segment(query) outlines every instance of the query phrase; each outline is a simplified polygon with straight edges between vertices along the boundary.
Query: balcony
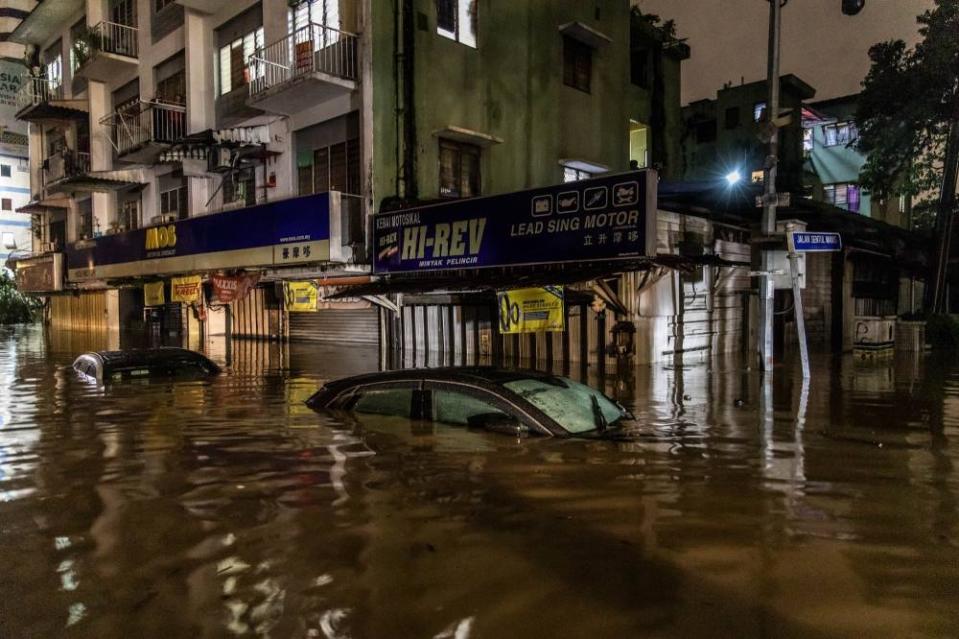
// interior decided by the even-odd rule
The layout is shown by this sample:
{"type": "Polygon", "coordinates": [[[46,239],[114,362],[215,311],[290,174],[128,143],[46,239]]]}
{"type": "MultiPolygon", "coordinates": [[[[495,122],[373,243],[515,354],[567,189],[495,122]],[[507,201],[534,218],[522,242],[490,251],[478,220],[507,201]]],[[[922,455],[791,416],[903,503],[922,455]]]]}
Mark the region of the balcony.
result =
{"type": "Polygon", "coordinates": [[[78,66],[75,75],[95,81],[109,82],[118,76],[135,69],[138,64],[138,31],[135,27],[104,21],[94,26],[84,35],[82,44],[75,44],[73,50],[77,56],[78,66]]]}
{"type": "Polygon", "coordinates": [[[110,127],[111,131],[110,140],[115,149],[119,160],[132,163],[153,163],[163,151],[184,138],[186,131],[186,110],[185,106],[158,102],[140,102],[117,111],[100,120],[100,124],[110,127]]]}
{"type": "Polygon", "coordinates": [[[88,117],[88,108],[86,100],[63,99],[63,85],[47,78],[25,75],[21,77],[21,87],[16,96],[16,118],[23,121],[34,122],[76,120],[82,120],[88,117]]]}
{"type": "Polygon", "coordinates": [[[318,24],[308,24],[280,40],[255,51],[250,60],[252,79],[250,83],[248,104],[262,110],[283,115],[289,115],[333,98],[346,95],[355,90],[359,67],[357,57],[359,36],[318,24]]]}
{"type": "Polygon", "coordinates": [[[175,0],[176,3],[200,13],[210,15],[216,13],[229,4],[229,0],[175,0]]]}
{"type": "Polygon", "coordinates": [[[82,152],[61,151],[51,155],[43,161],[42,172],[43,184],[48,193],[63,192],[57,186],[66,180],[87,175],[90,171],[90,154],[82,152]]]}

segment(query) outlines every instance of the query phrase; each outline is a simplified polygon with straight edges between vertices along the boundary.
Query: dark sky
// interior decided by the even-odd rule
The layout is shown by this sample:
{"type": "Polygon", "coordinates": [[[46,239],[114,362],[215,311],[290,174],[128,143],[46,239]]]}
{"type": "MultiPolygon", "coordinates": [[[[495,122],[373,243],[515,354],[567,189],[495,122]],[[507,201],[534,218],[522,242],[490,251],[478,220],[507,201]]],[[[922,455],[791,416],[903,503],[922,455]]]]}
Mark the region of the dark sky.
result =
{"type": "MultiPolygon", "coordinates": [[[[817,89],[816,100],[856,93],[869,67],[868,50],[874,42],[901,38],[911,45],[918,39],[916,16],[934,5],[933,0],[868,0],[862,12],[856,17],[843,16],[840,0],[790,0],[783,9],[782,73],[793,73],[817,89]]],[[[764,0],[633,0],[645,12],[676,20],[678,36],[688,39],[693,55],[683,66],[683,102],[712,97],[725,82],[739,83],[743,76],[747,82],[765,78],[766,72],[768,25],[768,3],[764,0]]]]}

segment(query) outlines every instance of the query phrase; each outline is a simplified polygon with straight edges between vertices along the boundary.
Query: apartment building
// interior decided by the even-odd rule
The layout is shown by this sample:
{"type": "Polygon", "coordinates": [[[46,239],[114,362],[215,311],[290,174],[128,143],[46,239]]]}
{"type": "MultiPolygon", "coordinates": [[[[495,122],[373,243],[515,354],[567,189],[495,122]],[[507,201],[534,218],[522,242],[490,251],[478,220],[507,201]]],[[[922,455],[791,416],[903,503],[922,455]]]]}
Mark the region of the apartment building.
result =
{"type": "Polygon", "coordinates": [[[29,280],[55,282],[37,294],[51,294],[50,321],[58,326],[127,326],[158,321],[164,326],[267,337],[297,337],[374,343],[381,333],[377,310],[366,301],[326,302],[317,314],[286,313],[282,298],[282,282],[308,279],[328,285],[370,277],[367,223],[373,213],[429,201],[503,193],[649,166],[669,180],[682,176],[680,67],[690,48],[621,0],[554,0],[497,6],[482,0],[303,0],[42,0],[10,35],[28,48],[29,68],[18,95],[17,118],[29,124],[31,201],[24,207],[34,218],[34,261],[22,260],[18,267],[50,270],[61,259],[63,274],[46,272],[29,280]],[[226,305],[188,304],[171,300],[170,278],[199,274],[209,290],[211,275],[251,276],[258,282],[249,296],[226,305]],[[163,286],[164,299],[145,299],[145,286],[163,286]]]}

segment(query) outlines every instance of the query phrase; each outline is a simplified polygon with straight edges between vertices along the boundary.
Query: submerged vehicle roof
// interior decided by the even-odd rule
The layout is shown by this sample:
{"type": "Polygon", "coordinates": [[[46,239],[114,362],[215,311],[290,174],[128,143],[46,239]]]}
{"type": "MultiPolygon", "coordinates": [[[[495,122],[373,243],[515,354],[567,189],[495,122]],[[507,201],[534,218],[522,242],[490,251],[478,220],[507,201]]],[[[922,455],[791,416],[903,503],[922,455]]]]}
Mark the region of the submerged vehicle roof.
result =
{"type": "Polygon", "coordinates": [[[558,375],[537,371],[527,370],[507,369],[490,366],[473,366],[469,367],[449,367],[402,369],[362,374],[331,381],[325,384],[325,388],[331,388],[361,384],[367,382],[376,382],[396,380],[423,379],[447,379],[468,382],[480,382],[500,384],[520,379],[540,378],[545,379],[558,377],[558,375]]]}
{"type": "Polygon", "coordinates": [[[177,347],[158,347],[156,348],[146,348],[109,351],[100,351],[85,353],[81,356],[90,356],[99,359],[105,369],[117,370],[118,369],[166,365],[187,362],[213,365],[218,371],[218,367],[201,353],[177,347]]]}

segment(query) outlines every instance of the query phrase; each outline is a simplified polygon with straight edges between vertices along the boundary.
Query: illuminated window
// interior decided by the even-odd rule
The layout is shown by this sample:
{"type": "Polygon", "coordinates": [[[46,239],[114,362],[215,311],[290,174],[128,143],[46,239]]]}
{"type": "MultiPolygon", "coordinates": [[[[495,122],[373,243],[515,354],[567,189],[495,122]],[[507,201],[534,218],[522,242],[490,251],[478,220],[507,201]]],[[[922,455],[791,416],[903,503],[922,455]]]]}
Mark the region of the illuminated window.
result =
{"type": "Polygon", "coordinates": [[[631,168],[646,168],[649,164],[649,128],[645,125],[635,121],[631,120],[629,126],[629,156],[631,168]]]}
{"type": "Polygon", "coordinates": [[[592,177],[592,174],[588,171],[572,167],[567,165],[563,165],[563,182],[566,183],[589,179],[592,177]]]}
{"type": "Polygon", "coordinates": [[[813,128],[805,128],[803,131],[803,150],[806,155],[811,152],[814,145],[813,128]]]}
{"type": "Polygon", "coordinates": [[[853,183],[834,184],[824,185],[824,201],[840,208],[846,209],[852,212],[860,212],[860,189],[858,185],[853,183]]]}
{"type": "Polygon", "coordinates": [[[751,176],[751,183],[762,183],[764,180],[764,172],[761,168],[760,170],[756,170],[752,171],[751,176]]]}
{"type": "Polygon", "coordinates": [[[858,130],[855,124],[851,122],[845,122],[824,126],[825,146],[847,145],[858,138],[858,130]]]}
{"type": "Polygon", "coordinates": [[[442,36],[456,41],[468,46],[475,48],[477,44],[478,10],[478,0],[436,0],[437,24],[437,33],[442,36]]]}
{"type": "Polygon", "coordinates": [[[765,109],[766,111],[766,102],[755,102],[753,113],[753,117],[755,122],[759,122],[763,120],[765,109]]]}

